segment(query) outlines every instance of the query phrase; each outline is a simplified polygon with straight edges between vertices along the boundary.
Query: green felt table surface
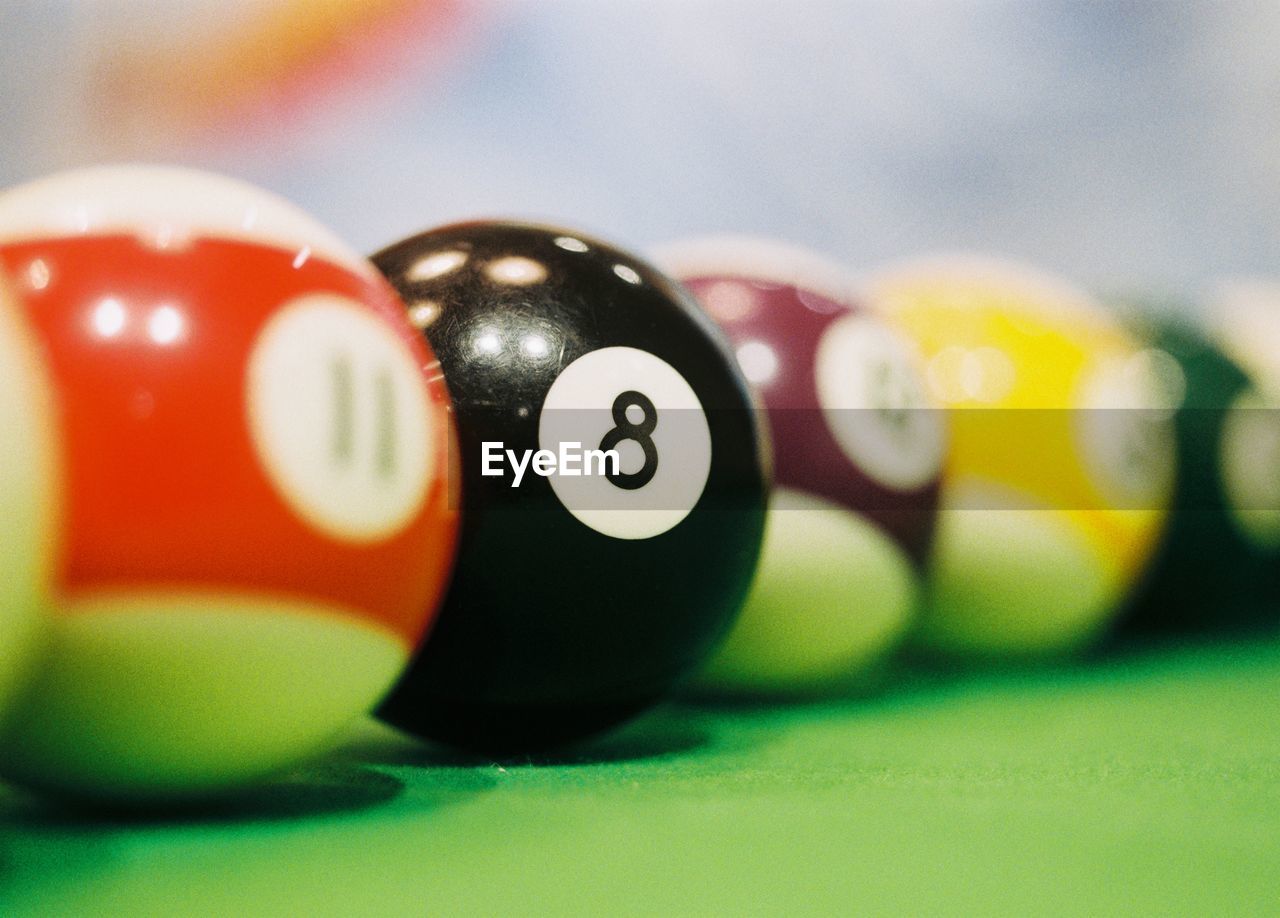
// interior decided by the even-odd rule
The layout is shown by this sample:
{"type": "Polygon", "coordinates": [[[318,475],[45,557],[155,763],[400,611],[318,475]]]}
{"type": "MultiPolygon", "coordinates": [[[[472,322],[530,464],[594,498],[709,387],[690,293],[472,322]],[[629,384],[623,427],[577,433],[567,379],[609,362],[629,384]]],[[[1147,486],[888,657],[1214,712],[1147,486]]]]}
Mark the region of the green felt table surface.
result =
{"type": "Polygon", "coordinates": [[[361,726],[336,756],[236,801],[206,810],[127,815],[66,810],[14,791],[0,792],[0,915],[229,914],[233,915],[474,914],[1263,914],[1280,912],[1280,650],[1270,642],[1114,654],[1088,663],[1019,672],[901,677],[873,697],[771,708],[669,704],[606,740],[553,761],[496,763],[453,758],[370,724],[361,726]]]}

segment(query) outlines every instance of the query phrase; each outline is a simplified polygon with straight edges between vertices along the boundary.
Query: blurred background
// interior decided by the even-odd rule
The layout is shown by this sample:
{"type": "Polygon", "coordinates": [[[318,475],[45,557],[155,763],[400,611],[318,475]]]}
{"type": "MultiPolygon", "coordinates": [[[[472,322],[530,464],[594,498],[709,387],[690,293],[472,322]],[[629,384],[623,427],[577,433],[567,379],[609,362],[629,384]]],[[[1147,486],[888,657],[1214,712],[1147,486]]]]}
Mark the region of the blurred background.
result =
{"type": "Polygon", "coordinates": [[[473,216],[514,215],[556,219],[641,248],[689,234],[732,230],[787,238],[860,267],[935,249],[977,249],[1020,256],[1108,292],[1139,290],[1193,304],[1219,279],[1280,271],[1280,4],[1274,0],[1151,0],[1103,2],[668,0],[185,0],[6,0],[0,7],[0,185],[70,166],[114,160],[170,160],[235,174],[289,196],[368,252],[427,225],[473,216]]]}

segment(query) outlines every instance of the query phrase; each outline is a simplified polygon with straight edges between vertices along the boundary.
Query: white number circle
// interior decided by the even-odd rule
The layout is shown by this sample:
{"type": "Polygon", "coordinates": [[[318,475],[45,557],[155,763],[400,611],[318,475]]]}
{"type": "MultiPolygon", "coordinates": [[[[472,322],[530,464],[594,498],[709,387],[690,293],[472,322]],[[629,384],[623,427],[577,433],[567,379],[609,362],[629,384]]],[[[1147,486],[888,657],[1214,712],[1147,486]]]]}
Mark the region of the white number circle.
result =
{"type": "Polygon", "coordinates": [[[1252,388],[1237,397],[1225,416],[1220,441],[1220,465],[1226,499],[1236,524],[1247,539],[1262,550],[1273,551],[1280,547],[1280,409],[1252,388]]]}
{"type": "Polygon", "coordinates": [[[629,347],[608,347],[585,354],[563,370],[548,391],[539,421],[539,447],[560,455],[562,449],[615,450],[620,457],[618,471],[631,478],[631,487],[620,486],[588,457],[567,470],[560,465],[548,479],[559,500],[576,519],[602,534],[621,539],[647,539],[666,532],[683,520],[698,502],[709,475],[712,453],[711,437],[704,410],[692,388],[674,368],[649,352],[629,347]]]}
{"type": "Polygon", "coordinates": [[[1145,351],[1126,357],[1113,357],[1103,360],[1083,376],[1078,393],[1078,408],[1074,416],[1077,437],[1087,472],[1097,488],[1114,509],[1160,509],[1168,505],[1176,467],[1176,446],[1172,416],[1179,406],[1186,383],[1176,384],[1182,373],[1173,358],[1163,352],[1145,351]]]}
{"type": "Polygon", "coordinates": [[[923,386],[918,361],[909,344],[889,327],[874,318],[850,315],[832,324],[823,335],[815,356],[816,389],[828,427],[840,447],[857,468],[882,485],[899,490],[914,490],[938,477],[945,455],[947,435],[942,413],[931,405],[923,386]]]}
{"type": "Polygon", "coordinates": [[[425,380],[409,348],[386,325],[355,303],[334,294],[304,295],[283,308],[261,334],[250,357],[247,382],[248,412],[255,446],[276,489],[296,512],[320,531],[345,541],[371,541],[394,535],[416,515],[425,497],[432,471],[429,404],[425,380]]]}

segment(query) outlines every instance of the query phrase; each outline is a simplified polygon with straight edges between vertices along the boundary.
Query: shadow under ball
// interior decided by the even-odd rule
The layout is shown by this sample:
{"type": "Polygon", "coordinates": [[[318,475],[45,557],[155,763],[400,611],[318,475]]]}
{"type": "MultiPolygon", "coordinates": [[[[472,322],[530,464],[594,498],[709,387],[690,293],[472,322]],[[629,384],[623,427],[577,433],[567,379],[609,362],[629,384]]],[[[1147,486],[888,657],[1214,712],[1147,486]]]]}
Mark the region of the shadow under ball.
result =
{"type": "Polygon", "coordinates": [[[373,256],[438,354],[453,401],[458,434],[463,518],[455,577],[432,637],[379,711],[383,720],[426,738],[490,752],[530,751],[571,742],[615,725],[654,702],[705,659],[729,628],[750,584],[762,541],[767,477],[763,442],[745,383],[716,331],[676,284],[635,256],[567,229],[479,221],[445,227],[397,243],[373,256]],[[618,477],[571,478],[526,474],[517,488],[508,464],[498,476],[481,475],[483,444],[492,441],[518,453],[576,441],[585,449],[616,447],[627,463],[618,477]]]}

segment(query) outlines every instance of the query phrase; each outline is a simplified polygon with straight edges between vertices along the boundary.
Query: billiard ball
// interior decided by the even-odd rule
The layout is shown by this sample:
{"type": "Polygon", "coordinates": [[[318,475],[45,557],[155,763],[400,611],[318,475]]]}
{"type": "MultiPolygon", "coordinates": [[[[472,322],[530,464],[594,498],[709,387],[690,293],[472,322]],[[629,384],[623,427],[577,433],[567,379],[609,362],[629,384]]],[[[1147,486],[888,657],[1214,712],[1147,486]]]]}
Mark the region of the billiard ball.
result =
{"type": "Polygon", "coordinates": [[[235,180],[179,169],[120,167],[68,172],[0,194],[0,271],[16,294],[0,310],[0,348],[5,354],[4,414],[36,434],[6,488],[20,499],[6,506],[6,526],[22,536],[5,551],[22,576],[5,579],[6,600],[36,601],[44,612],[39,660],[0,728],[0,773],[18,782],[87,797],[133,799],[208,794],[263,777],[320,749],[351,719],[371,709],[402,668],[430,621],[447,575],[457,524],[447,490],[449,424],[446,393],[428,348],[405,319],[403,306],[375,269],[290,204],[235,180]]]}
{"type": "Polygon", "coordinates": [[[1229,456],[1224,459],[1233,513],[1256,547],[1268,553],[1280,549],[1280,462],[1280,348],[1280,279],[1255,278],[1234,280],[1222,283],[1209,300],[1207,335],[1226,354],[1235,359],[1255,383],[1231,414],[1229,456]]]}
{"type": "Polygon", "coordinates": [[[1153,553],[1167,512],[1175,463],[1168,397],[1159,378],[1157,354],[1145,348],[1091,297],[1052,277],[996,259],[956,256],[910,262],[878,272],[866,281],[871,301],[905,326],[922,346],[930,388],[948,410],[953,444],[944,470],[941,514],[924,611],[912,640],[919,649],[958,658],[1028,657],[1064,653],[1084,646],[1108,629],[1153,553]]]}
{"type": "Polygon", "coordinates": [[[740,366],[765,407],[773,444],[775,480],[760,568],[746,604],[729,637],[701,674],[701,686],[714,693],[755,694],[808,693],[846,688],[867,678],[903,635],[914,617],[937,517],[939,483],[946,442],[944,419],[928,400],[918,352],[905,336],[862,306],[849,273],[811,253],[778,243],[742,237],[722,237],[675,243],[656,252],[656,262],[688,287],[728,336],[740,366]]]}
{"type": "Polygon", "coordinates": [[[677,284],[626,251],[572,230],[508,222],[473,222],[439,228],[397,243],[374,256],[438,355],[451,393],[459,439],[463,517],[455,575],[434,633],[380,710],[389,723],[435,740],[489,752],[523,752],[578,740],[617,723],[655,701],[702,661],[727,630],[750,583],[762,538],[767,474],[764,446],[745,383],[714,328],[677,284]],[[519,476],[515,466],[566,450],[592,450],[613,460],[573,462],[519,476]]]}
{"type": "Polygon", "coordinates": [[[1122,624],[1127,633],[1146,635],[1263,628],[1280,626],[1280,529],[1276,525],[1278,502],[1275,483],[1280,477],[1280,425],[1273,404],[1240,364],[1212,342],[1191,321],[1173,319],[1148,309],[1131,319],[1136,331],[1164,355],[1165,377],[1180,396],[1174,421],[1177,441],[1177,479],[1169,521],[1156,558],[1122,624]]]}
{"type": "Polygon", "coordinates": [[[3,599],[0,603],[0,719],[25,680],[41,645],[56,512],[55,455],[53,444],[51,390],[38,353],[38,343],[2,276],[0,276],[0,367],[4,368],[7,383],[0,387],[0,464],[0,541],[5,547],[0,553],[0,582],[3,586],[3,599]]]}
{"type": "MultiPolygon", "coordinates": [[[[1252,553],[1272,559],[1280,550],[1280,332],[1280,278],[1239,278],[1221,283],[1208,299],[1206,336],[1222,352],[1240,365],[1253,384],[1232,404],[1225,426],[1222,453],[1223,474],[1231,516],[1248,542],[1252,553]]],[[[1276,587],[1275,578],[1280,577],[1280,569],[1274,561],[1267,565],[1269,576],[1257,585],[1252,603],[1258,624],[1274,622],[1276,587]]]]}
{"type": "Polygon", "coordinates": [[[1257,387],[1273,399],[1280,390],[1280,278],[1244,277],[1221,281],[1207,298],[1205,332],[1207,338],[1239,364],[1256,380],[1257,387]]]}

